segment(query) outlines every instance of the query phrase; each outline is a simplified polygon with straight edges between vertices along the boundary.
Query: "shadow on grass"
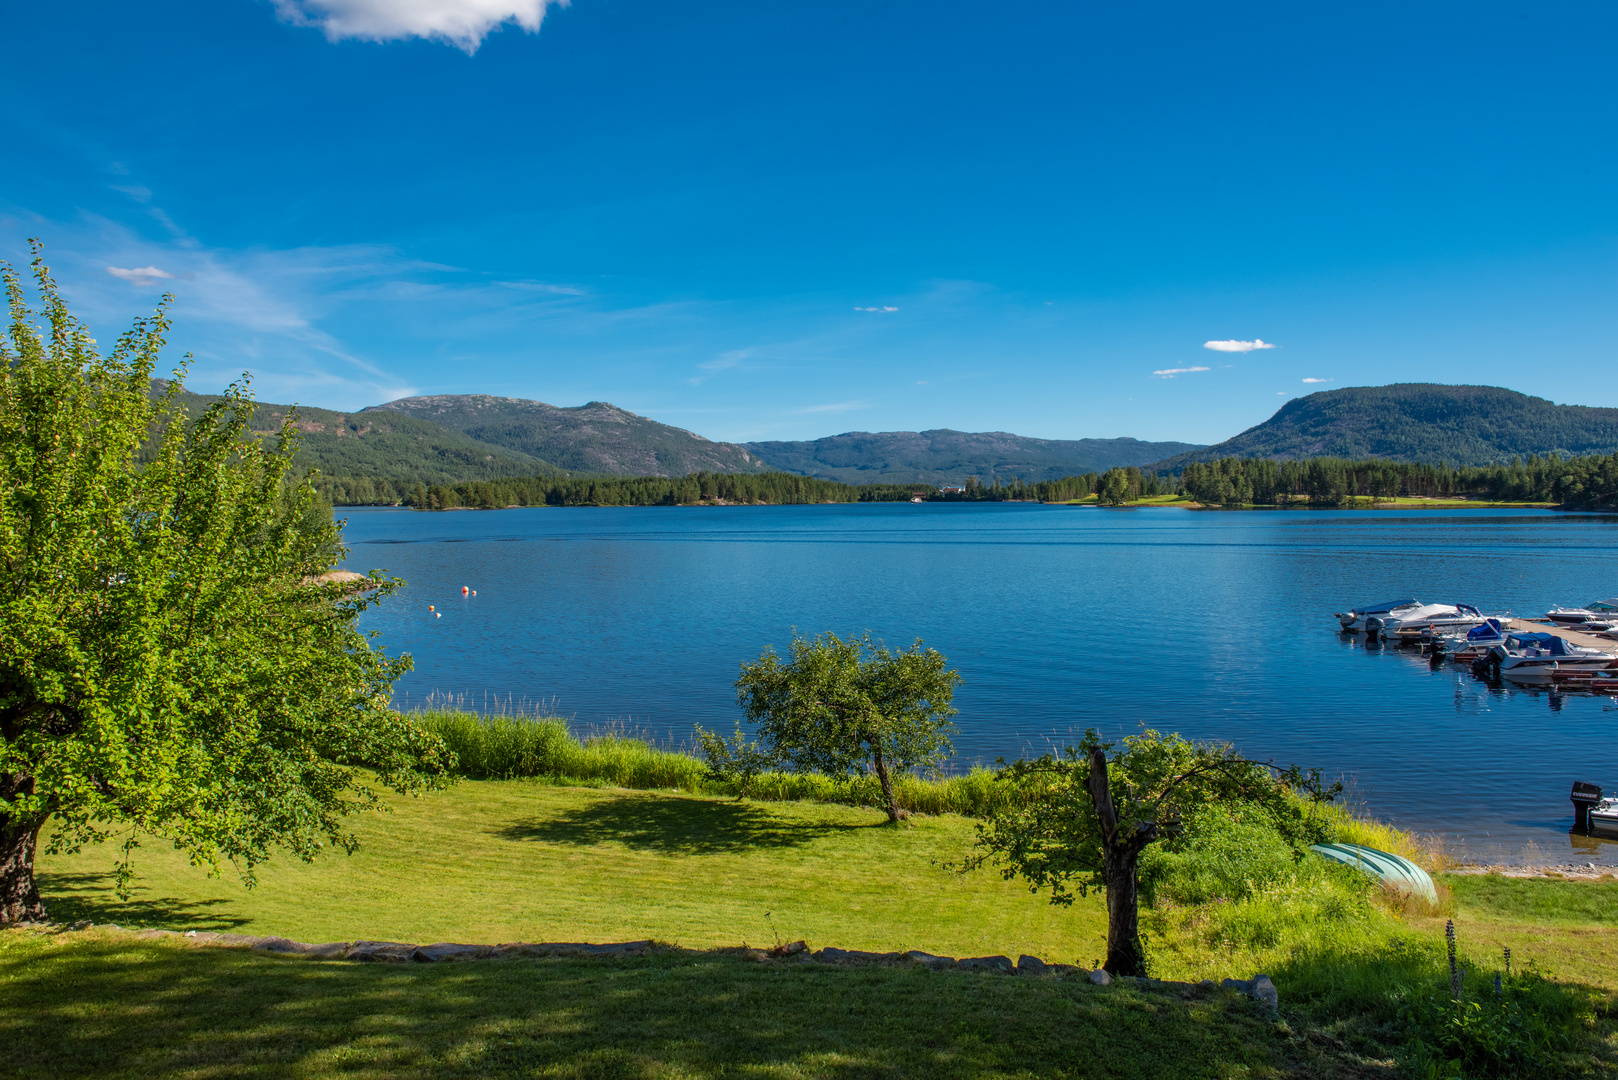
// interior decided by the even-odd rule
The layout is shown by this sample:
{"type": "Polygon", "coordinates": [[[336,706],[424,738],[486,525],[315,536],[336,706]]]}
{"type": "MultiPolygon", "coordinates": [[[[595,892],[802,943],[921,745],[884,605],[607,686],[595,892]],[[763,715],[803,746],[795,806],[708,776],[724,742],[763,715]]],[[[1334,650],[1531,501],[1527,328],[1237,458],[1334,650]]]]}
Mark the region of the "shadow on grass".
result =
{"type": "Polygon", "coordinates": [[[808,822],[784,816],[755,803],[625,795],[608,797],[552,817],[512,823],[492,832],[506,840],[547,842],[588,847],[614,841],[634,849],[670,854],[714,854],[802,845],[824,837],[873,826],[824,822],[808,822]]]}
{"type": "Polygon", "coordinates": [[[1291,1054],[1276,1026],[1244,999],[1218,994],[1184,1000],[1080,983],[915,969],[840,969],[664,955],[624,961],[536,960],[392,966],[265,956],[236,950],[180,947],[68,935],[51,942],[0,933],[0,1026],[9,1045],[6,1066],[25,1076],[145,1077],[162,1075],[436,1077],[536,1075],[555,1077],[745,1076],[827,1080],[1083,1075],[1164,1080],[1181,1077],[1272,1076],[1291,1054]]]}
{"type": "Polygon", "coordinates": [[[118,901],[113,893],[113,875],[109,873],[62,873],[42,872],[37,874],[37,882],[51,919],[56,922],[73,923],[81,920],[122,925],[230,932],[249,922],[248,918],[213,910],[231,902],[222,899],[200,900],[143,896],[149,890],[136,885],[130,901],[118,901]]]}

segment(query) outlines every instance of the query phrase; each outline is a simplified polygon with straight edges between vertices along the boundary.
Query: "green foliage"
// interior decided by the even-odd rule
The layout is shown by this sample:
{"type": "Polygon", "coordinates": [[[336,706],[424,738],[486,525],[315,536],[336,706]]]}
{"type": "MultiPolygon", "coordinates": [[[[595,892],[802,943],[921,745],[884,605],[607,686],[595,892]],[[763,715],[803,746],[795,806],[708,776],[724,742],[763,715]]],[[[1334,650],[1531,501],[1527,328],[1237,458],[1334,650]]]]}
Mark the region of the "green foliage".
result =
{"type": "Polygon", "coordinates": [[[1308,778],[1291,769],[1277,777],[1268,766],[1241,758],[1229,744],[1201,744],[1151,730],[1124,739],[1122,747],[1102,741],[1092,728],[1077,748],[1069,747],[1061,758],[1049,753],[1034,761],[1021,760],[1001,769],[999,776],[1034,792],[1028,804],[997,814],[978,828],[979,855],[968,865],[1001,864],[1003,878],[1024,878],[1032,891],[1048,890],[1052,904],[1069,905],[1092,889],[1106,886],[1107,845],[1138,844],[1138,851],[1160,839],[1184,835],[1188,821],[1220,821],[1218,807],[1245,803],[1248,820],[1260,821],[1295,852],[1326,837],[1325,819],[1310,812],[1311,803],[1290,797],[1292,785],[1331,798],[1336,792],[1321,793],[1318,775],[1308,778]],[[1106,757],[1108,786],[1118,825],[1110,838],[1090,787],[1092,751],[1106,757]]]}
{"type": "Polygon", "coordinates": [[[810,640],[795,635],[785,662],[770,648],[755,662],[743,665],[736,687],[739,703],[772,753],[795,768],[838,776],[869,768],[877,775],[891,821],[903,815],[892,789],[892,774],[912,771],[933,772],[954,752],[950,741],[953,691],[961,679],[938,651],[924,648],[919,638],[909,650],[897,651],[873,642],[869,634],[844,639],[828,632],[810,640]]]}
{"type": "Polygon", "coordinates": [[[1189,462],[1208,462],[1231,457],[1299,460],[1319,456],[1352,459],[1375,458],[1408,462],[1446,462],[1475,466],[1506,463],[1517,457],[1534,455],[1553,458],[1618,452],[1618,409],[1560,405],[1502,388],[1412,383],[1330,390],[1289,401],[1268,420],[1227,441],[1158,462],[1153,468],[1179,471],[1189,462]]]}
{"type": "MultiPolygon", "coordinates": [[[[326,502],[338,505],[391,505],[404,501],[414,484],[439,485],[501,477],[556,476],[563,472],[548,461],[487,443],[428,421],[392,412],[343,413],[317,408],[252,402],[249,432],[274,447],[289,422],[296,430],[291,469],[296,476],[317,470],[314,486],[326,502]]],[[[192,394],[180,387],[176,400],[193,416],[222,401],[221,396],[192,394]]],[[[169,391],[168,380],[152,379],[154,397],[169,391]]],[[[149,446],[143,453],[143,459],[153,451],[149,446]]]]}
{"type": "Polygon", "coordinates": [[[105,358],[61,299],[36,249],[35,275],[47,326],[36,327],[17,273],[4,267],[12,323],[0,357],[0,844],[0,922],[43,914],[32,881],[33,846],[45,820],[55,821],[57,847],[71,847],[127,825],[124,872],[138,833],[162,836],[207,866],[236,861],[246,876],[277,847],[308,860],[326,845],[353,846],[341,818],[379,803],[373,784],[414,792],[436,783],[443,770],[440,744],[387,706],[393,683],[410,665],[377,652],[355,625],[360,613],[397,584],[375,577],[367,590],[305,584],[341,554],[336,529],[308,482],[287,484],[297,431],[285,424],[273,448],[251,438],[252,402],[241,384],[196,417],[187,416],[175,386],[153,401],[148,384],[168,327],[166,305],[134,326],[105,358]]]}
{"type": "Polygon", "coordinates": [[[1509,949],[1502,955],[1504,974],[1496,971],[1491,986],[1479,987],[1480,978],[1467,979],[1467,971],[1459,966],[1453,922],[1447,924],[1449,984],[1442,992],[1407,994],[1399,1017],[1407,1036],[1407,1067],[1419,1078],[1508,1078],[1541,1076],[1556,1055],[1573,1045],[1568,1032],[1578,1026],[1583,1010],[1533,972],[1512,972],[1509,949]]]}
{"type": "Polygon", "coordinates": [[[1113,468],[1103,475],[1098,493],[1099,501],[1107,505],[1117,506],[1122,505],[1137,496],[1128,474],[1123,469],[1113,468]]]}
{"type": "Polygon", "coordinates": [[[1591,455],[1577,458],[1531,457],[1497,465],[1457,467],[1372,459],[1358,460],[1327,458],[1287,460],[1224,458],[1206,464],[1186,463],[1180,481],[1189,495],[1198,502],[1225,505],[1283,505],[1294,503],[1337,506],[1355,499],[1391,499],[1403,496],[1434,498],[1473,498],[1505,502],[1558,502],[1568,507],[1611,506],[1618,497],[1618,456],[1591,455]]]}
{"type": "Polygon", "coordinates": [[[651,420],[605,402],[592,402],[576,407],[560,407],[537,401],[481,395],[438,395],[402,399],[366,410],[361,416],[370,419],[403,414],[449,428],[510,453],[532,456],[579,475],[677,477],[699,472],[752,473],[767,471],[768,467],[740,445],[709,441],[689,431],[651,420]]]}
{"type": "Polygon", "coordinates": [[[1145,467],[1166,457],[1200,449],[1193,444],[1174,442],[1144,442],[1130,438],[1065,440],[1036,439],[999,432],[969,433],[937,428],[923,432],[852,432],[811,441],[779,441],[748,443],[747,448],[772,467],[857,484],[880,482],[899,484],[961,484],[965,477],[1005,478],[1004,483],[1051,481],[1077,474],[1106,472],[1110,468],[1145,467]]]}
{"type": "Polygon", "coordinates": [[[702,728],[699,724],[696,729],[702,754],[707,764],[707,777],[711,781],[732,786],[736,789],[738,798],[746,798],[752,795],[760,777],[771,771],[779,762],[778,754],[758,739],[748,740],[739,725],[729,739],[702,728]]]}

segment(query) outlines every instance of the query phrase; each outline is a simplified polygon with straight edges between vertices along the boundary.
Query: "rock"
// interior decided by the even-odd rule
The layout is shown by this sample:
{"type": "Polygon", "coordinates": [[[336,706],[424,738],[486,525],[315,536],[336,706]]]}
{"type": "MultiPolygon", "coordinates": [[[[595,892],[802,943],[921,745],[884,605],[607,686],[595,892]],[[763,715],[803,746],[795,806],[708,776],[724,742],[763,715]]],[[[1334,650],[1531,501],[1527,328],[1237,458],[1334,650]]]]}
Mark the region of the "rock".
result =
{"type": "Polygon", "coordinates": [[[1112,980],[1111,974],[1103,969],[1097,969],[1090,972],[1088,976],[1089,980],[1094,984],[1100,986],[1107,986],[1111,984],[1112,980]]]}
{"type": "Polygon", "coordinates": [[[646,955],[654,945],[651,940],[605,944],[571,943],[510,943],[498,945],[489,951],[489,955],[502,957],[517,956],[548,957],[629,957],[646,955]]]}
{"type": "Polygon", "coordinates": [[[778,945],[768,951],[770,956],[779,957],[786,957],[809,952],[806,941],[800,940],[799,941],[778,945]]]}
{"type": "Polygon", "coordinates": [[[1221,988],[1232,990],[1247,995],[1251,995],[1253,988],[1253,980],[1239,980],[1230,978],[1226,978],[1220,982],[1221,988]]]}
{"type": "Polygon", "coordinates": [[[488,956],[492,952],[491,947],[465,944],[443,943],[417,947],[412,954],[412,959],[417,962],[431,963],[478,959],[488,956]]]}
{"type": "Polygon", "coordinates": [[[156,940],[169,937],[183,937],[180,933],[172,931],[159,929],[146,929],[136,934],[137,940],[156,940]]]}
{"type": "Polygon", "coordinates": [[[308,945],[280,937],[266,937],[250,947],[254,950],[286,954],[299,954],[308,949],[308,945]]]}
{"type": "Polygon", "coordinates": [[[341,959],[346,957],[353,943],[349,942],[333,942],[305,945],[301,951],[302,955],[320,958],[332,958],[341,959]]]}
{"type": "Polygon", "coordinates": [[[223,947],[229,947],[252,948],[270,939],[262,936],[227,933],[220,933],[213,943],[223,947]]]}
{"type": "Polygon", "coordinates": [[[1200,989],[1207,991],[1217,989],[1218,985],[1213,979],[1203,979],[1198,985],[1200,989]]]}
{"type": "Polygon", "coordinates": [[[1088,975],[1087,969],[1081,969],[1077,965],[1069,964],[1048,964],[1047,968],[1050,973],[1059,976],[1065,976],[1076,973],[1082,970],[1088,975]]]}
{"type": "Polygon", "coordinates": [[[71,924],[66,928],[70,931],[83,931],[91,928],[94,924],[89,920],[81,920],[71,924]]]}
{"type": "Polygon", "coordinates": [[[1273,983],[1267,975],[1258,974],[1252,982],[1251,997],[1265,1006],[1271,1011],[1278,1011],[1278,993],[1273,983]]]}
{"type": "Polygon", "coordinates": [[[958,963],[961,968],[969,970],[989,970],[1009,974],[1014,973],[1015,968],[1009,957],[998,955],[972,958],[963,958],[958,963]]]}
{"type": "Polygon", "coordinates": [[[359,941],[350,946],[344,956],[350,960],[365,962],[401,963],[410,961],[416,949],[415,945],[402,943],[369,941],[359,941]]]}
{"type": "Polygon", "coordinates": [[[1050,969],[1040,958],[1025,954],[1021,954],[1018,959],[1016,965],[1016,971],[1018,975],[1046,975],[1050,969]]]}
{"type": "Polygon", "coordinates": [[[939,956],[917,950],[913,950],[904,954],[905,958],[935,970],[957,966],[957,962],[954,958],[939,956]]]}
{"type": "Polygon", "coordinates": [[[201,946],[216,944],[221,935],[215,932],[198,932],[194,931],[186,934],[186,938],[192,945],[201,946]]]}

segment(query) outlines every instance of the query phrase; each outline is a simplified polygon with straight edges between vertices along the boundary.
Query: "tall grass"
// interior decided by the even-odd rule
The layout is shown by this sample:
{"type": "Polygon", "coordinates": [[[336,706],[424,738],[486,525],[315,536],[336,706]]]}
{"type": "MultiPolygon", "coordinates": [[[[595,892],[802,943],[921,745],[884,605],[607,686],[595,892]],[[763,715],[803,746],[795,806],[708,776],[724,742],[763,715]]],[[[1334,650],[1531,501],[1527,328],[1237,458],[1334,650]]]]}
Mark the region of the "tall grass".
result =
{"type": "MultiPolygon", "coordinates": [[[[440,737],[455,755],[459,774],[471,779],[536,778],[575,784],[599,783],[634,789],[675,790],[733,796],[739,794],[732,783],[709,778],[705,762],[683,751],[663,748],[621,733],[579,737],[561,719],[507,714],[487,715],[438,708],[419,711],[415,715],[424,728],[440,737]]],[[[909,775],[895,778],[896,795],[902,807],[913,812],[933,814],[952,813],[980,817],[1021,802],[1026,796],[1012,785],[995,780],[993,771],[977,767],[968,773],[933,779],[909,775]]],[[[811,773],[770,772],[753,781],[752,797],[772,801],[807,801],[874,806],[882,802],[878,781],[871,774],[836,777],[811,773]]]]}
{"type": "MultiPolygon", "coordinates": [[[[580,736],[561,718],[516,713],[482,714],[431,705],[413,714],[426,729],[442,738],[457,758],[459,774],[471,779],[535,778],[570,784],[602,784],[634,789],[667,790],[734,796],[740,794],[733,783],[709,778],[705,762],[685,750],[663,747],[620,731],[580,736]]],[[[899,805],[912,812],[982,817],[1027,803],[1033,792],[996,778],[994,770],[977,766],[965,773],[933,778],[905,774],[894,779],[899,805]]],[[[878,807],[882,800],[877,779],[869,773],[838,777],[815,773],[770,772],[754,779],[751,796],[764,801],[807,801],[878,807]]],[[[1335,841],[1365,845],[1402,855],[1438,871],[1444,868],[1443,853],[1408,833],[1335,805],[1323,805],[1310,811],[1325,816],[1326,831],[1335,841]]]]}

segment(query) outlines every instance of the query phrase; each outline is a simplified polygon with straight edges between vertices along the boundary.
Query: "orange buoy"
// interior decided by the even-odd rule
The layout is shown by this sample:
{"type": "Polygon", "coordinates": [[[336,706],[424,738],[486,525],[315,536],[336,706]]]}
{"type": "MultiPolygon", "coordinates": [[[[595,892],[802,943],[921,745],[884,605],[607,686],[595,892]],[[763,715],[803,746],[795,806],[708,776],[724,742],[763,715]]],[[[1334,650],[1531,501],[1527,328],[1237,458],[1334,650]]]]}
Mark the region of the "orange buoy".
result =
{"type": "Polygon", "coordinates": [[[469,588],[463,585],[461,591],[463,595],[467,595],[469,592],[469,588]]]}
{"type": "Polygon", "coordinates": [[[435,607],[431,605],[430,604],[428,608],[429,612],[433,612],[435,611],[435,607]]]}
{"type": "Polygon", "coordinates": [[[478,595],[477,594],[475,590],[473,590],[470,595],[474,596],[478,595]]]}

